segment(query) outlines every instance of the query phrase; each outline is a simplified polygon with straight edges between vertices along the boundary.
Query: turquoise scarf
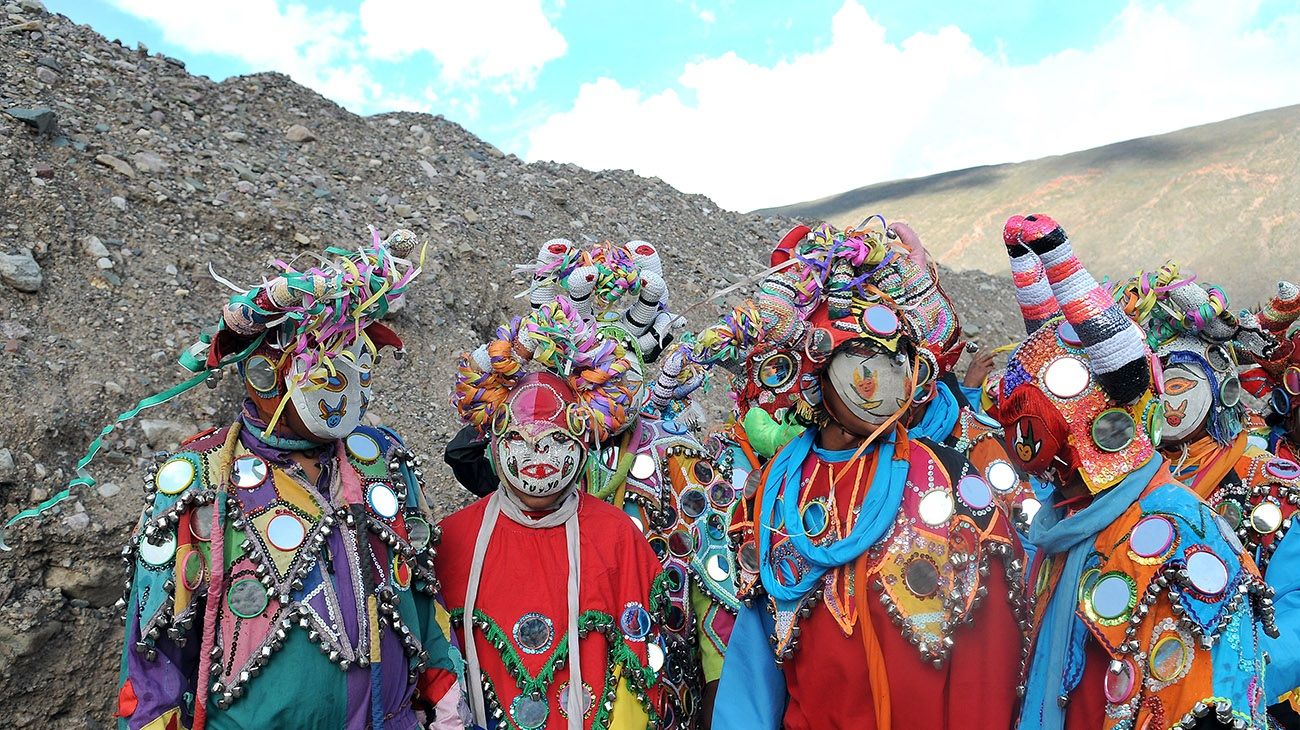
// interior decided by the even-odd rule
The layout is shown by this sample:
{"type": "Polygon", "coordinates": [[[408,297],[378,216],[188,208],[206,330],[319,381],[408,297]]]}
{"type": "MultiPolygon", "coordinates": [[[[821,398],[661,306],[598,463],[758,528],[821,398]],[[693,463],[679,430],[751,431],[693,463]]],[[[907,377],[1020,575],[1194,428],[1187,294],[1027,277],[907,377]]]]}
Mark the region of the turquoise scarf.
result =
{"type": "Polygon", "coordinates": [[[1065,725],[1065,711],[1057,699],[1065,693],[1064,682],[1065,663],[1074,622],[1078,621],[1076,612],[1078,592],[1087,557],[1093,550],[1097,535],[1108,527],[1138,499],[1154,477],[1163,469],[1164,459],[1157,454],[1115,486],[1098,495],[1089,506],[1070,517],[1064,517],[1062,509],[1044,507],[1039,511],[1030,528],[1029,540],[1048,556],[1067,554],[1062,574],[1051,596],[1036,638],[1019,725],[1020,730],[1060,730],[1065,725]]]}

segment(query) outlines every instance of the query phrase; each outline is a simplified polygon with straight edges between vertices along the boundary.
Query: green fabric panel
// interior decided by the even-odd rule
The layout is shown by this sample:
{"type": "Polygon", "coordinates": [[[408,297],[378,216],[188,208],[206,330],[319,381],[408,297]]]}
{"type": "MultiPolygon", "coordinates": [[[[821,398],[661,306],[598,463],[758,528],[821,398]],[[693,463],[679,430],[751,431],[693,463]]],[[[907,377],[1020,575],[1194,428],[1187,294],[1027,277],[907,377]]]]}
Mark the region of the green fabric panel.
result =
{"type": "Polygon", "coordinates": [[[778,423],[765,411],[754,406],[746,412],[742,422],[743,427],[752,447],[756,454],[768,460],[785,445],[798,436],[804,431],[804,427],[794,423],[778,423]]]}
{"type": "Polygon", "coordinates": [[[223,711],[209,700],[207,727],[211,730],[262,730],[266,728],[344,728],[347,717],[347,674],[330,662],[317,646],[308,640],[306,631],[295,628],[289,632],[282,649],[275,653],[258,678],[248,684],[246,695],[223,711]]]}

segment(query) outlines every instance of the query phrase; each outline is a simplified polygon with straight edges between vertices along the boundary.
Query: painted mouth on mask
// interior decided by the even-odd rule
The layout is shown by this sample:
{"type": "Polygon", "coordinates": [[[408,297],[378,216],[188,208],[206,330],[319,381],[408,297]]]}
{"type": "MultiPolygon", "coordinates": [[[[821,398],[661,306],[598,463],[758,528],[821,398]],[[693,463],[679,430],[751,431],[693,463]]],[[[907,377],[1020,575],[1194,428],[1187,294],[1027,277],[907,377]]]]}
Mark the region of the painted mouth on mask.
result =
{"type": "Polygon", "coordinates": [[[520,469],[520,473],[529,478],[539,480],[548,478],[559,472],[559,468],[550,464],[540,463],[538,464],[532,464],[525,466],[520,469]]]}

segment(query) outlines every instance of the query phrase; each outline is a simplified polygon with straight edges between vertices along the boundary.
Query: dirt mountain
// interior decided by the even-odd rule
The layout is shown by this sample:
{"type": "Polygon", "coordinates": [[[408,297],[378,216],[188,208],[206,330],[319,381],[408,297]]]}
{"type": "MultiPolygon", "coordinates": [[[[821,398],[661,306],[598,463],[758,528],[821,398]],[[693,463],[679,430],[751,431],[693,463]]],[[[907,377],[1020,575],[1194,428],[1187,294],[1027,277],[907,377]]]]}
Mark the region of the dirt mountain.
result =
{"type": "Polygon", "coordinates": [[[959,270],[1007,271],[1007,262],[1000,238],[1002,222],[1013,213],[1043,212],[1057,219],[1069,232],[1084,261],[1100,273],[1127,276],[1141,268],[1153,268],[1171,258],[1204,281],[1223,284],[1235,305],[1248,306],[1271,294],[1278,279],[1300,277],[1295,257],[1300,251],[1300,108],[1300,104],[1161,135],[1131,140],[1084,151],[1020,163],[986,166],[872,185],[826,198],[760,211],[848,225],[872,213],[926,221],[928,246],[940,261],[959,270]]]}
{"type": "MultiPolygon", "coordinates": [[[[359,117],[278,74],[261,74],[218,82],[186,73],[183,62],[122,45],[42,8],[38,0],[10,0],[0,21],[0,403],[7,404],[0,430],[0,514],[8,517],[64,485],[87,445],[117,413],[183,379],[174,359],[212,319],[229,292],[212,280],[208,266],[234,282],[258,281],[272,255],[292,256],[367,240],[370,223],[384,232],[408,226],[430,242],[426,267],[393,325],[407,340],[409,356],[377,367],[373,418],[397,428],[417,452],[429,454],[428,494],[440,516],[469,501],[437,458],[456,427],[447,399],[456,355],[476,345],[520,306],[523,283],[510,273],[548,238],[650,240],[661,247],[675,308],[680,311],[762,268],[773,243],[791,224],[781,216],[731,213],[705,199],[626,171],[595,172],[560,164],[524,164],[439,116],[406,113],[359,117]]],[[[214,392],[201,388],[152,411],[110,435],[92,471],[100,481],[50,519],[13,530],[0,563],[0,725],[8,728],[106,728],[112,726],[122,622],[114,608],[126,574],[118,555],[140,510],[144,468],[155,455],[201,429],[231,422],[240,395],[236,379],[228,376],[214,392]]],[[[1019,330],[1005,281],[971,273],[949,278],[947,288],[969,311],[970,331],[1000,344],[1019,330]]],[[[702,327],[717,311],[708,303],[689,312],[690,326],[702,327]]],[[[912,223],[926,237],[928,223],[915,218],[912,223]]]]}

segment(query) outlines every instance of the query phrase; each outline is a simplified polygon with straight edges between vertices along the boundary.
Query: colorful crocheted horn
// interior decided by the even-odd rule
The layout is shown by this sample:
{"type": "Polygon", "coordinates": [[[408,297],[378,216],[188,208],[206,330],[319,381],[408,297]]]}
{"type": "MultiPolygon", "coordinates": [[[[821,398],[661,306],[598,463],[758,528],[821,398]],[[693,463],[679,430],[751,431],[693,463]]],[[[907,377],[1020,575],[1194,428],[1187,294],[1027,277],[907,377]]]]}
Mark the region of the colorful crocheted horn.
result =
{"type": "Polygon", "coordinates": [[[1089,355],[1089,367],[1108,396],[1120,405],[1130,403],[1149,390],[1152,376],[1149,351],[1141,331],[1075,256],[1065,231],[1051,218],[1039,214],[1025,217],[1015,216],[1008,220],[1004,229],[1004,242],[1013,241],[1030,249],[1042,263],[1052,294],[1089,355]]]}
{"type": "Polygon", "coordinates": [[[1261,325],[1278,336],[1284,336],[1300,315],[1300,288],[1288,281],[1280,281],[1277,287],[1277,294],[1268,300],[1261,308],[1258,314],[1258,318],[1261,325]]]}
{"type": "Polygon", "coordinates": [[[1027,334],[1032,334],[1045,323],[1061,314],[1060,308],[1047,279],[1046,270],[1036,254],[1020,240],[1021,233],[1020,216],[1009,219],[1004,228],[1004,240],[1009,256],[1016,299],[1021,311],[1027,334]]]}

